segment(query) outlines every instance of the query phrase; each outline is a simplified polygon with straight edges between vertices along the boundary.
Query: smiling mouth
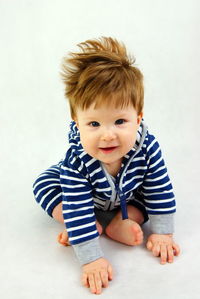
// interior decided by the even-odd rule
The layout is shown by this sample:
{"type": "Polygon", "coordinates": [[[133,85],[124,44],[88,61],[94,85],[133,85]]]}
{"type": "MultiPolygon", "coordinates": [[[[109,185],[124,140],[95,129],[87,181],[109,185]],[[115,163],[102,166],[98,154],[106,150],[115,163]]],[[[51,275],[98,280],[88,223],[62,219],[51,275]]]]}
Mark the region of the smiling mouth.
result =
{"type": "Polygon", "coordinates": [[[117,147],[118,146],[116,146],[112,147],[100,148],[101,151],[105,153],[110,153],[114,151],[117,147]]]}

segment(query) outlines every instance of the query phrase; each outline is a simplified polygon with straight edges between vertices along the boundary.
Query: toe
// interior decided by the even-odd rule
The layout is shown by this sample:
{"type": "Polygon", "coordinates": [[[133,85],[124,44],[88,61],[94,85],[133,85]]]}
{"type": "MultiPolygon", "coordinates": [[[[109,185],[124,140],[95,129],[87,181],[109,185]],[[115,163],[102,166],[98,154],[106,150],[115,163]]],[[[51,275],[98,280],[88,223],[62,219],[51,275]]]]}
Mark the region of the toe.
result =
{"type": "Polygon", "coordinates": [[[57,240],[60,244],[61,243],[62,235],[62,233],[60,233],[57,238],[57,240]]]}
{"type": "Polygon", "coordinates": [[[57,240],[61,245],[68,246],[70,245],[68,239],[64,234],[65,233],[60,233],[57,238],[57,240]]]}
{"type": "Polygon", "coordinates": [[[139,225],[137,224],[136,224],[132,227],[134,234],[135,238],[134,245],[140,245],[142,243],[143,239],[143,233],[139,225]]]}
{"type": "Polygon", "coordinates": [[[63,233],[60,233],[57,238],[57,240],[60,244],[64,245],[63,237],[63,233]]]}

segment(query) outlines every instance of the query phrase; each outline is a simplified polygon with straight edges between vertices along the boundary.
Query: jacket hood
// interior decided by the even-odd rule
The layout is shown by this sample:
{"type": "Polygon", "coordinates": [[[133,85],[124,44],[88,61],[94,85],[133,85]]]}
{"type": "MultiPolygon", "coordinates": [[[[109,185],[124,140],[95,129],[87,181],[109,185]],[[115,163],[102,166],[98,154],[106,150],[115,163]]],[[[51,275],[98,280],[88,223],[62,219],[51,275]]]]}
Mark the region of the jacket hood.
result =
{"type": "Polygon", "coordinates": [[[80,133],[75,122],[76,121],[72,121],[70,124],[70,129],[68,135],[68,139],[70,147],[73,151],[75,153],[78,155],[84,151],[82,145],[80,141],[80,133]]]}

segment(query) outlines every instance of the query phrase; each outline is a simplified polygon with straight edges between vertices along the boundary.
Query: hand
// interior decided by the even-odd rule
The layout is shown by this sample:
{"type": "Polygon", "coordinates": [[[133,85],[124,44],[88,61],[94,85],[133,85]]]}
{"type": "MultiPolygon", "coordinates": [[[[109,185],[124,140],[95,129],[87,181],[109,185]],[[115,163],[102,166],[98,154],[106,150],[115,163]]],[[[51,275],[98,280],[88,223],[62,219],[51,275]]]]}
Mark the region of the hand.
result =
{"type": "Polygon", "coordinates": [[[90,288],[91,293],[97,294],[101,294],[102,290],[102,287],[108,287],[108,282],[110,279],[111,281],[113,276],[112,271],[112,267],[109,262],[105,259],[104,258],[100,258],[88,264],[83,265],[82,267],[83,271],[82,276],[82,282],[83,286],[90,288]]]}
{"type": "Polygon", "coordinates": [[[174,243],[173,238],[174,237],[170,234],[163,235],[161,234],[153,234],[149,236],[149,237],[146,245],[148,250],[152,251],[153,255],[156,256],[160,256],[161,264],[165,264],[167,262],[172,263],[174,258],[174,255],[177,256],[180,254],[180,249],[178,245],[174,243]]]}

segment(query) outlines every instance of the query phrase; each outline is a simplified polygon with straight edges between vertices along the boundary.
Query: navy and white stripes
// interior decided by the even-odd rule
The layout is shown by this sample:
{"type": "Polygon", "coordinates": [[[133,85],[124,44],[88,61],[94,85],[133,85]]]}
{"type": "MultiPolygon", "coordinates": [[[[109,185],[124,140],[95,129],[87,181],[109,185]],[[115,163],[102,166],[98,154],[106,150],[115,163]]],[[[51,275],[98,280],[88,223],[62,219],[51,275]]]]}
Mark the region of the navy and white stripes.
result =
{"type": "MultiPolygon", "coordinates": [[[[143,121],[137,135],[137,140],[134,147],[124,158],[121,170],[115,179],[109,175],[99,161],[88,155],[83,149],[80,142],[79,132],[74,122],[72,122],[69,137],[70,147],[66,154],[66,158],[57,165],[51,167],[39,176],[34,185],[34,192],[36,200],[50,216],[54,208],[61,200],[63,204],[63,215],[69,237],[70,244],[74,245],[94,239],[98,236],[95,221],[94,206],[100,209],[112,209],[122,204],[122,197],[127,202],[131,200],[139,201],[146,209],[149,215],[168,215],[175,212],[175,201],[171,183],[164,162],[159,145],[154,136],[148,133],[143,121]]],[[[156,217],[152,217],[153,221],[156,221],[156,217]]]]}
{"type": "Polygon", "coordinates": [[[52,216],[53,209],[62,201],[62,190],[60,182],[60,168],[61,164],[59,163],[58,165],[54,165],[44,172],[39,176],[34,184],[34,188],[33,190],[35,197],[36,200],[47,213],[51,216],[52,216]]]}

